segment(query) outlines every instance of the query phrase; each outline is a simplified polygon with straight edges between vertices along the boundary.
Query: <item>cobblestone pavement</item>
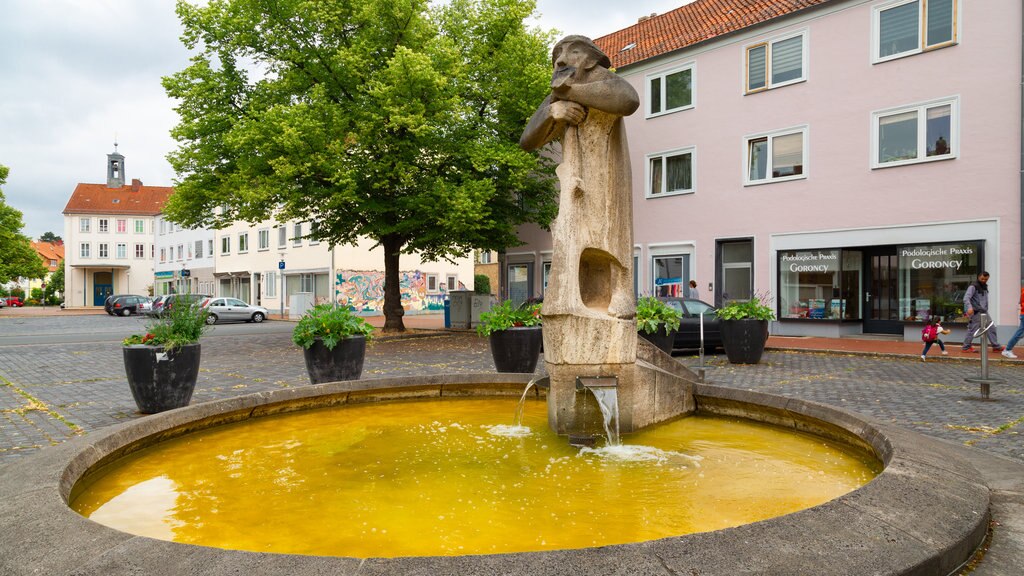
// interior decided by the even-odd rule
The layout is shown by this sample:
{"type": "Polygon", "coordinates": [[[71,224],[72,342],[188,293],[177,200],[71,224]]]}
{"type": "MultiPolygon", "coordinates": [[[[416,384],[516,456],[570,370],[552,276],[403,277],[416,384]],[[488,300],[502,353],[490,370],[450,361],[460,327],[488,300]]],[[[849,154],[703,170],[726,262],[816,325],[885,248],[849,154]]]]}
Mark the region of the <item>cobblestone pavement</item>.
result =
{"type": "MultiPolygon", "coordinates": [[[[980,402],[977,385],[963,382],[963,378],[978,375],[978,363],[923,362],[906,359],[803,352],[768,352],[758,366],[730,366],[721,355],[707,357],[709,383],[802,398],[835,405],[921,432],[973,446],[1024,461],[1021,432],[1024,428],[1024,365],[1001,364],[993,367],[991,376],[1007,379],[1006,384],[992,386],[993,401],[980,402]]],[[[116,340],[75,344],[0,346],[0,465],[80,434],[138,417],[125,377],[120,347],[116,340]]],[[[221,335],[203,339],[202,365],[193,403],[309,383],[300,350],[290,342],[290,334],[281,332],[252,335],[221,335]]],[[[363,377],[493,371],[486,340],[467,333],[450,333],[426,337],[378,340],[369,346],[363,377]]],[[[677,360],[693,368],[698,363],[695,356],[677,356],[677,360]]]]}

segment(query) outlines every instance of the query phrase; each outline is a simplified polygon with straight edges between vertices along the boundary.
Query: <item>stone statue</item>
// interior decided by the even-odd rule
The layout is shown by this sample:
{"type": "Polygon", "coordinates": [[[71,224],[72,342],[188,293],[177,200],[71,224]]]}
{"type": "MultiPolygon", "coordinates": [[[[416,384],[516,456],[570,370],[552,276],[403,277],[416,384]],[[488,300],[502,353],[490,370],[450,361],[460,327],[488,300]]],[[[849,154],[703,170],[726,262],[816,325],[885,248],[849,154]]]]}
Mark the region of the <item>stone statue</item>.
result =
{"type": "MultiPolygon", "coordinates": [[[[635,337],[635,300],[632,271],[633,248],[632,244],[631,173],[623,117],[632,114],[639,107],[639,96],[629,83],[609,70],[610,60],[589,38],[574,35],[566,37],[556,44],[552,53],[553,67],[552,92],[533,115],[520,140],[521,147],[528,150],[536,149],[556,139],[561,139],[562,161],[557,170],[560,183],[559,213],[552,225],[553,246],[552,267],[544,303],[546,360],[557,363],[577,363],[579,349],[570,353],[576,360],[560,354],[557,341],[550,348],[548,333],[561,327],[578,338],[585,334],[635,337]],[[559,317],[595,320],[584,327],[578,322],[559,323],[559,317]],[[606,322],[617,324],[629,323],[613,329],[606,322]]],[[[630,362],[635,358],[635,346],[612,343],[600,345],[587,361],[619,363],[630,362]]],[[[577,340],[575,347],[594,348],[577,340]]]]}

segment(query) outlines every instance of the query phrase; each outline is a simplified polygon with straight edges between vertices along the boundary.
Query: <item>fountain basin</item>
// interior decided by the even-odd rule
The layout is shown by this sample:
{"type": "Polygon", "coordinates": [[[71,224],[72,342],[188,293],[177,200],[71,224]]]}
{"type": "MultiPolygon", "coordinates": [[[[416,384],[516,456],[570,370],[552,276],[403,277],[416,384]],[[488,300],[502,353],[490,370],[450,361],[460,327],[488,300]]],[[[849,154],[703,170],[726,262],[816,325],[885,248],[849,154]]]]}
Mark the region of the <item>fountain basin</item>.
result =
{"type": "Polygon", "coordinates": [[[156,442],[223,423],[313,407],[407,398],[478,395],[519,395],[530,377],[524,375],[478,374],[432,377],[416,377],[337,383],[263,393],[187,407],[113,427],[44,451],[0,470],[0,533],[4,533],[5,549],[0,558],[0,572],[31,573],[117,574],[135,571],[150,574],[225,574],[251,570],[260,573],[305,574],[562,574],[569,572],[596,574],[644,573],[760,574],[947,574],[966,560],[984,537],[988,522],[989,493],[971,465],[942,443],[825,405],[738,390],[696,385],[697,413],[736,415],[802,430],[871,449],[887,467],[873,482],[846,495],[808,510],[734,528],[632,544],[546,552],[421,558],[361,559],[241,552],[167,542],[123,533],[84,519],[67,507],[71,488],[90,470],[156,442]]]}

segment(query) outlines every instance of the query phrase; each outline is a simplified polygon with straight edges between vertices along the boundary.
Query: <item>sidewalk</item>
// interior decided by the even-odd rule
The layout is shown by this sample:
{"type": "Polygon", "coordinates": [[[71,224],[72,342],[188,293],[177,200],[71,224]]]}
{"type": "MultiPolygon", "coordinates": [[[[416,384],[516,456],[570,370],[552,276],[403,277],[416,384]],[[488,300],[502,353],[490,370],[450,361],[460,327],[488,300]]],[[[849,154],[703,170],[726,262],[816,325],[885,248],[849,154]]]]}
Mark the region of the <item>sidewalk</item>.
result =
{"type": "MultiPolygon", "coordinates": [[[[818,351],[823,352],[896,357],[920,357],[923,347],[923,341],[898,341],[873,338],[869,336],[864,338],[850,337],[844,338],[793,337],[771,335],[768,340],[766,348],[772,350],[818,351]]],[[[955,360],[965,361],[969,360],[980,361],[981,346],[977,342],[974,347],[975,352],[961,352],[961,340],[952,341],[944,340],[948,356],[943,356],[937,344],[932,346],[927,357],[927,362],[955,360]]],[[[1009,359],[989,349],[989,360],[1003,362],[1024,362],[1024,355],[1019,359],[1009,359]]],[[[1024,347],[1016,349],[1024,353],[1024,347]]]]}

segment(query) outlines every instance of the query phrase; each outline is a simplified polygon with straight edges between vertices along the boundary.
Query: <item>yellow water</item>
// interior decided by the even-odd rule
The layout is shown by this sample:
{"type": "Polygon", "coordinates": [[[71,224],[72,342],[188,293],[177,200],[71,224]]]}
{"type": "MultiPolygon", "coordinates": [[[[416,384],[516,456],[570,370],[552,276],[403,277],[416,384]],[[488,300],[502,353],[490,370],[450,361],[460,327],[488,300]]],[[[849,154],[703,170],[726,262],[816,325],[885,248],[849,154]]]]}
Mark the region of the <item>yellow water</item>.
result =
{"type": "Polygon", "coordinates": [[[138,535],[230,549],[360,557],[484,554],[588,547],[633,542],[735,526],[792,512],[825,502],[869,482],[880,470],[878,462],[820,438],[744,421],[705,417],[684,418],[625,438],[625,444],[646,446],[643,462],[626,461],[598,452],[577,450],[548,430],[544,401],[528,401],[524,423],[532,432],[524,438],[490,434],[492,426],[511,423],[517,401],[506,399],[461,399],[344,406],[270,417],[213,428],[164,442],[116,462],[75,498],[71,507],[97,522],[138,535]]]}

